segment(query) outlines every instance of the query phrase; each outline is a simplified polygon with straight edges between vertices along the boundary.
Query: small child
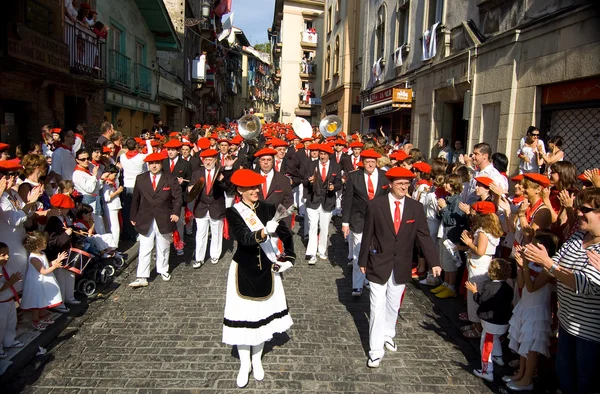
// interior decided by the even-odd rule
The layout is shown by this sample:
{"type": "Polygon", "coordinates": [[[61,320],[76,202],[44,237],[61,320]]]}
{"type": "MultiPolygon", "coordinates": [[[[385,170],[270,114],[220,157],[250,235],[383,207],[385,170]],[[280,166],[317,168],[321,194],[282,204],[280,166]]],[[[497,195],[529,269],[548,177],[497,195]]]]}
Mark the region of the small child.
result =
{"type": "Polygon", "coordinates": [[[104,211],[106,220],[109,224],[110,231],[108,232],[112,234],[113,241],[110,246],[116,248],[118,247],[120,236],[120,229],[119,214],[122,207],[119,195],[124,191],[123,186],[117,185],[117,177],[119,173],[119,169],[116,165],[108,164],[105,168],[105,182],[102,188],[102,195],[105,203],[105,207],[104,211]]]}
{"type": "Polygon", "coordinates": [[[45,330],[46,326],[55,322],[47,316],[46,309],[53,308],[62,305],[63,301],[58,283],[52,271],[62,268],[62,261],[67,258],[67,252],[61,252],[54,261],[49,262],[43,250],[47,247],[48,237],[46,233],[39,231],[34,231],[27,236],[24,243],[25,249],[30,253],[29,258],[29,262],[31,266],[27,274],[24,285],[23,296],[21,300],[21,310],[31,310],[32,316],[32,324],[34,329],[41,331],[45,330]]]}
{"type": "Polygon", "coordinates": [[[510,277],[512,270],[510,265],[505,259],[493,259],[489,265],[488,274],[490,281],[486,281],[480,290],[475,282],[466,282],[465,287],[473,294],[472,298],[478,305],[477,314],[481,320],[482,328],[481,345],[481,355],[482,367],[473,371],[475,375],[490,382],[494,382],[493,371],[493,362],[503,367],[502,350],[499,338],[506,333],[509,327],[508,323],[511,317],[513,290],[506,280],[510,277]]]}
{"type": "Polygon", "coordinates": [[[89,204],[80,204],[77,209],[73,226],[77,230],[81,231],[75,234],[77,235],[76,240],[83,244],[80,248],[89,253],[105,258],[111,257],[115,255],[121,255],[111,246],[114,240],[113,239],[113,235],[109,233],[103,234],[96,234],[94,230],[93,209],[89,204]]]}
{"type": "Polygon", "coordinates": [[[5,267],[9,259],[9,247],[4,243],[0,241],[0,267],[1,265],[0,277],[0,359],[6,358],[7,354],[3,348],[17,348],[25,346],[22,342],[15,339],[16,337],[17,315],[14,301],[19,299],[14,284],[22,280],[22,276],[20,272],[9,275],[5,267]]]}

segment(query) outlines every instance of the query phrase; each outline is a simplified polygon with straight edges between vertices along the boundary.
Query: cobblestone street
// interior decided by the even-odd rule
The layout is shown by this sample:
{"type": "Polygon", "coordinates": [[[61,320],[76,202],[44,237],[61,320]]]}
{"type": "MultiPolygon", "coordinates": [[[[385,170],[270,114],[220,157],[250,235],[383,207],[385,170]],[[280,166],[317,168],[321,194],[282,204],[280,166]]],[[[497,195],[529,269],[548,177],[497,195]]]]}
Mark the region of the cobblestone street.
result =
{"type": "MultiPolygon", "coordinates": [[[[22,392],[35,393],[132,393],[161,392],[219,393],[238,392],[235,381],[238,366],[237,353],[221,343],[221,336],[226,276],[232,254],[229,250],[217,265],[207,264],[197,270],[185,265],[180,257],[171,263],[172,279],[169,283],[155,277],[147,288],[132,290],[125,285],[135,277],[135,262],[117,280],[121,285],[81,326],[67,335],[53,348],[48,362],[27,383],[22,392]]],[[[251,376],[245,393],[298,393],[302,392],[375,393],[483,393],[492,391],[471,373],[472,367],[456,344],[449,340],[434,306],[421,290],[411,285],[405,298],[398,324],[397,353],[387,352],[379,370],[366,367],[368,340],[368,290],[358,302],[350,296],[350,269],[346,264],[346,245],[331,225],[332,245],[329,252],[331,262],[320,261],[310,268],[304,259],[304,246],[296,236],[297,265],[285,275],[284,284],[294,325],[287,335],[277,336],[267,347],[263,360],[267,376],[263,382],[255,382],[251,376]]],[[[193,250],[193,242],[188,237],[185,258],[189,260],[193,250]]]]}

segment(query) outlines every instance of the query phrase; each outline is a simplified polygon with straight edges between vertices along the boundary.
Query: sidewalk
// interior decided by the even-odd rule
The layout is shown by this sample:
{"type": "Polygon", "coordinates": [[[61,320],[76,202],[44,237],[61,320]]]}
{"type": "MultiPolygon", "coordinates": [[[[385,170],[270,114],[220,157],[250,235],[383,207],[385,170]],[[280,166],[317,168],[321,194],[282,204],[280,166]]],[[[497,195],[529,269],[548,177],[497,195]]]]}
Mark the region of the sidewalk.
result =
{"type": "MultiPolygon", "coordinates": [[[[32,373],[48,360],[44,357],[37,357],[45,354],[46,348],[53,344],[55,340],[61,342],[66,340],[77,333],[78,328],[90,317],[92,311],[98,308],[118,286],[113,279],[97,289],[93,296],[87,297],[76,293],[76,298],[83,302],[79,305],[69,305],[70,312],[65,314],[54,312],[50,315],[56,322],[48,326],[44,332],[32,329],[29,314],[22,312],[18,313],[17,338],[26,345],[21,348],[4,349],[8,354],[7,358],[0,360],[0,387],[12,380],[16,375],[21,374],[29,368],[32,373]]],[[[122,275],[131,262],[138,258],[138,243],[123,242],[119,250],[127,255],[127,262],[118,274],[122,275]]]]}

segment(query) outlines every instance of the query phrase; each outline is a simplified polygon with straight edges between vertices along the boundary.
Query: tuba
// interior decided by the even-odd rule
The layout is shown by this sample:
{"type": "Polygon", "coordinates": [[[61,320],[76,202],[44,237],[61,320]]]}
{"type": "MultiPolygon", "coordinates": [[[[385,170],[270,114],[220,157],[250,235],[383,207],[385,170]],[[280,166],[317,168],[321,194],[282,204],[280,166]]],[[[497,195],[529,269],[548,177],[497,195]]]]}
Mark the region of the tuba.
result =
{"type": "Polygon", "coordinates": [[[295,134],[301,139],[308,138],[312,138],[313,132],[311,124],[306,119],[299,117],[295,117],[292,124],[293,129],[295,134]]]}
{"type": "Polygon", "coordinates": [[[238,132],[244,140],[251,140],[255,139],[260,135],[261,129],[261,124],[260,119],[255,115],[249,114],[245,115],[238,120],[238,132]]]}
{"type": "Polygon", "coordinates": [[[323,137],[330,137],[334,136],[338,134],[342,131],[342,120],[336,115],[329,115],[322,119],[319,125],[319,131],[323,137]]]}

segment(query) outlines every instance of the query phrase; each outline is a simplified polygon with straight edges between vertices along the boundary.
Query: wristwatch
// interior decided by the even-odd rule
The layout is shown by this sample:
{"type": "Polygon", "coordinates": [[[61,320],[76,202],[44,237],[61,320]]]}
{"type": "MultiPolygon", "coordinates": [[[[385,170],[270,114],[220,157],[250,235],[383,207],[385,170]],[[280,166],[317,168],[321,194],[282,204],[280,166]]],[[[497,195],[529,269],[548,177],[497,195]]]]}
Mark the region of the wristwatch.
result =
{"type": "Polygon", "coordinates": [[[553,263],[550,268],[547,269],[549,273],[553,275],[555,271],[559,266],[557,263],[553,262],[553,263]]]}

